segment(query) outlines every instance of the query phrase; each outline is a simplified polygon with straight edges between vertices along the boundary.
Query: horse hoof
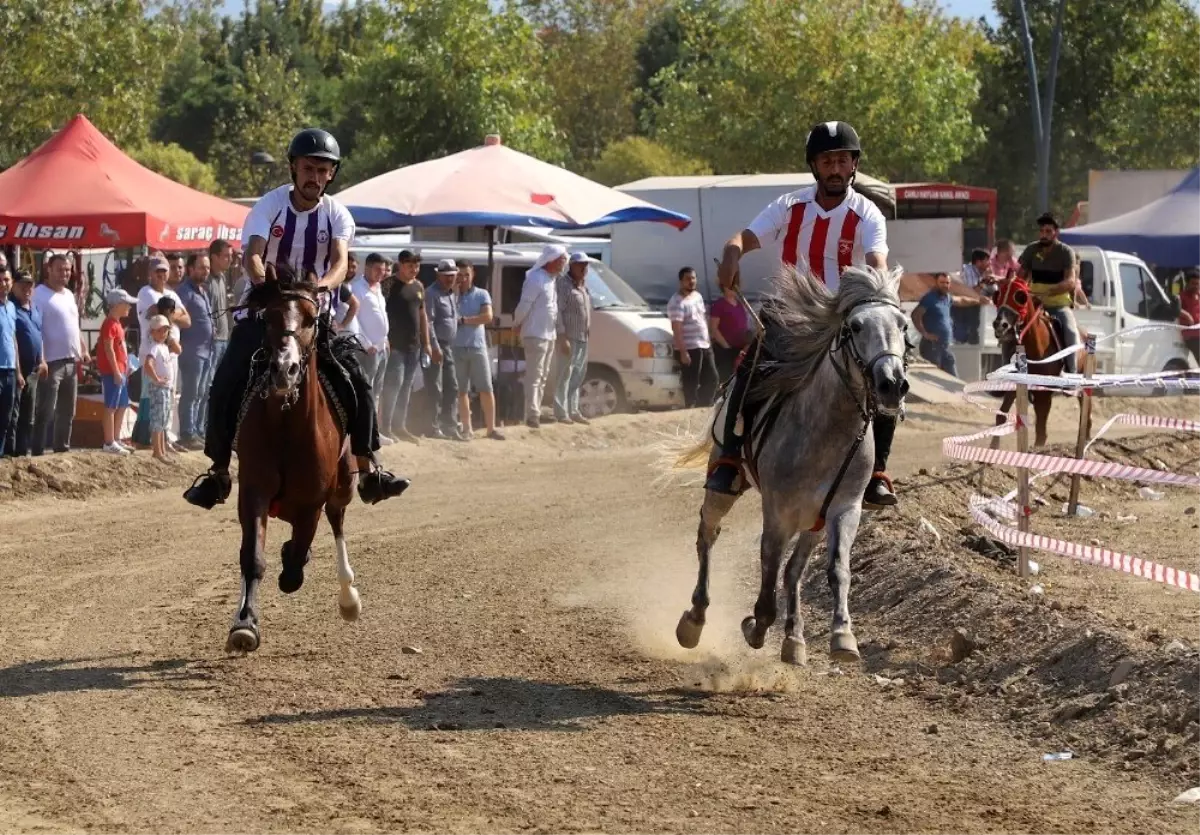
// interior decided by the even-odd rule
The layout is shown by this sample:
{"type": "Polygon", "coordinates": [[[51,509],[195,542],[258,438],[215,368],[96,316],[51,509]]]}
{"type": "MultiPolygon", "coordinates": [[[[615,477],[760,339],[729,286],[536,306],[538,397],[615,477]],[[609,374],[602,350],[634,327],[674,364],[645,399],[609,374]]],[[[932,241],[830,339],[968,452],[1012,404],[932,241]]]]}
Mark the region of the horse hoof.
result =
{"type": "Polygon", "coordinates": [[[741,622],[741,630],[748,645],[754,649],[761,649],[765,642],[765,629],[762,635],[758,634],[754,616],[748,616],[741,622]]]}
{"type": "Polygon", "coordinates": [[[800,666],[806,665],[807,661],[806,645],[802,638],[789,637],[784,638],[781,650],[781,661],[785,663],[800,666]]]}
{"type": "Polygon", "coordinates": [[[343,620],[350,622],[356,621],[360,615],[362,610],[361,600],[357,589],[351,587],[345,595],[339,597],[338,605],[340,614],[343,620]]]}
{"type": "Polygon", "coordinates": [[[298,568],[292,572],[285,568],[280,574],[278,582],[280,591],[286,594],[291,594],[297,591],[302,587],[304,580],[303,568],[298,568]]]}
{"type": "Polygon", "coordinates": [[[856,640],[851,632],[833,633],[830,643],[830,656],[833,661],[848,663],[861,661],[861,657],[856,640]]]}
{"type": "Polygon", "coordinates": [[[676,627],[676,638],[681,647],[691,650],[697,646],[705,623],[696,619],[691,610],[687,610],[681,616],[676,627]]]}
{"type": "Polygon", "coordinates": [[[258,629],[252,625],[232,628],[227,638],[226,652],[231,653],[239,652],[244,653],[254,652],[260,646],[260,639],[258,629]]]}

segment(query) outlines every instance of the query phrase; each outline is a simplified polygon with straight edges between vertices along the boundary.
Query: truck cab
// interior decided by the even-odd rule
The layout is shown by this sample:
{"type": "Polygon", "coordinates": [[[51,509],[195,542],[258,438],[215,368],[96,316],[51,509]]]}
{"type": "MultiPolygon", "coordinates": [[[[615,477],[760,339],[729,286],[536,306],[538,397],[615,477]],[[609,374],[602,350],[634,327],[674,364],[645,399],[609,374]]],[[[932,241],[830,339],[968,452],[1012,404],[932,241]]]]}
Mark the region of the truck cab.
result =
{"type": "MultiPolygon", "coordinates": [[[[1078,245],[1075,250],[1080,260],[1079,279],[1091,307],[1076,306],[1074,313],[1081,331],[1101,338],[1145,325],[1177,323],[1179,314],[1178,302],[1171,300],[1155,279],[1145,262],[1133,255],[1078,245]]],[[[1193,366],[1179,331],[1174,328],[1162,328],[1098,341],[1096,356],[1097,373],[1144,374],[1188,369],[1193,366]]],[[[994,306],[980,307],[980,343],[976,345],[954,344],[953,349],[961,378],[968,381],[980,379],[1002,364],[1000,347],[993,336],[992,322],[996,315],[994,306]]]]}
{"type": "MultiPolygon", "coordinates": [[[[674,354],[671,324],[663,313],[652,311],[646,303],[616,272],[600,261],[590,263],[587,284],[593,301],[588,366],[580,394],[580,411],[589,419],[632,409],[676,407],[682,404],[682,383],[674,354]]],[[[523,375],[524,357],[520,337],[513,329],[512,318],[520,298],[526,272],[535,262],[542,249],[540,245],[508,244],[494,247],[492,276],[487,277],[487,245],[439,242],[428,244],[417,241],[385,243],[377,235],[362,242],[353,242],[350,248],[363,264],[368,253],[375,252],[394,260],[403,248],[421,253],[420,279],[427,287],[434,279],[437,260],[469,258],[475,266],[476,283],[487,288],[492,297],[495,319],[487,330],[494,377],[504,374],[523,375]]],[[[553,386],[547,386],[547,394],[551,397],[553,386]]]]}

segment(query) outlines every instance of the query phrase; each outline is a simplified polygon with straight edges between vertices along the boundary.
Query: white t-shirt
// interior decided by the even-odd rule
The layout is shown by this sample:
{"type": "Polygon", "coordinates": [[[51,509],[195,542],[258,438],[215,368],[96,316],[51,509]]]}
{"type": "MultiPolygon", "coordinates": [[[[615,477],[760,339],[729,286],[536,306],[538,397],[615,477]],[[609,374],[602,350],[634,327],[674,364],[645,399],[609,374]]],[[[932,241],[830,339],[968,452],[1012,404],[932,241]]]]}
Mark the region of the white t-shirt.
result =
{"type": "Polygon", "coordinates": [[[291,202],[292,185],[284,185],[262,196],[254,205],[244,223],[242,245],[247,248],[252,237],[262,237],[267,243],[263,259],[264,263],[286,263],[302,277],[306,269],[311,269],[321,278],[330,267],[334,240],[352,241],[355,233],[355,224],[348,210],[331,196],[324,195],[314,209],[304,212],[297,212],[291,202]]]}
{"type": "Polygon", "coordinates": [[[379,284],[372,288],[363,276],[352,281],[351,289],[361,303],[355,320],[359,326],[358,332],[364,346],[368,348],[374,347],[382,351],[386,349],[389,329],[389,322],[386,310],[386,300],[379,284]]]}
{"type": "Polygon", "coordinates": [[[841,272],[850,264],[865,264],[865,253],[874,252],[886,256],[888,250],[885,218],[879,208],[860,193],[850,189],[841,203],[830,211],[823,210],[816,202],[816,186],[810,186],[782,196],[768,205],[747,228],[754,233],[763,249],[769,251],[773,249],[780,262],[802,268],[807,267],[831,290],[837,289],[841,272]]]}
{"type": "MultiPolygon", "coordinates": [[[[139,291],[137,301],[137,313],[140,333],[139,348],[140,359],[144,359],[150,347],[154,344],[149,329],[149,318],[157,314],[155,306],[163,296],[174,300],[177,310],[183,310],[183,302],[176,292],[168,287],[163,292],[159,292],[149,285],[145,285],[139,291]]],[[[171,320],[169,334],[169,338],[178,344],[181,332],[177,324],[171,320]]],[[[168,351],[172,368],[172,379],[177,378],[178,356],[168,351]]]]}
{"type": "Polygon", "coordinates": [[[711,348],[705,301],[699,292],[693,291],[686,298],[677,293],[673,295],[668,304],[668,318],[674,323],[682,323],[681,339],[686,350],[711,348]]]}
{"type": "Polygon", "coordinates": [[[33,305],[41,312],[43,319],[43,331],[42,336],[45,362],[50,363],[61,359],[81,359],[79,314],[77,304],[73,293],[67,289],[56,292],[44,284],[39,284],[35,289],[32,296],[33,305]]]}
{"type": "MultiPolygon", "coordinates": [[[[153,363],[156,371],[163,380],[168,388],[173,388],[176,377],[174,356],[170,352],[166,344],[150,342],[150,348],[144,354],[143,364],[153,363]]],[[[145,379],[149,382],[148,374],[145,379]]]]}

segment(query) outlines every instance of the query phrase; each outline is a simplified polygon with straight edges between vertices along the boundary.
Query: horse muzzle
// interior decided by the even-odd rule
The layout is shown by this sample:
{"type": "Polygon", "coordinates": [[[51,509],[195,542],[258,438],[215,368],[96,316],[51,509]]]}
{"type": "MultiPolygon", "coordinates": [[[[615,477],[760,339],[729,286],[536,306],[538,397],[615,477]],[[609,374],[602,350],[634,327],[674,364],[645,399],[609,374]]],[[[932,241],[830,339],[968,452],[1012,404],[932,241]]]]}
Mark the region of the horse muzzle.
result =
{"type": "Polygon", "coordinates": [[[888,357],[877,365],[874,375],[875,397],[877,411],[887,415],[895,415],[901,411],[904,399],[910,389],[903,363],[899,358],[888,357]]]}
{"type": "Polygon", "coordinates": [[[288,394],[295,390],[300,380],[301,374],[301,367],[299,362],[291,358],[283,359],[278,358],[271,363],[270,370],[270,380],[274,393],[282,395],[288,394]]]}

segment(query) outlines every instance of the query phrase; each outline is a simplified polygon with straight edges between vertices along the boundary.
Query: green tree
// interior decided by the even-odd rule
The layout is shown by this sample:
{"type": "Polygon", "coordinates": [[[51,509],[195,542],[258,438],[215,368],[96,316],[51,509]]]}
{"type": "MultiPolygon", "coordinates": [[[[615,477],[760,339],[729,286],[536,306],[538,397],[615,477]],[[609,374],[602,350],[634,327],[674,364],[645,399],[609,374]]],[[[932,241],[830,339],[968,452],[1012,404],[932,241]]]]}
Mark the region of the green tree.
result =
{"type": "Polygon", "coordinates": [[[415,163],[480,145],[487,133],[501,133],[505,144],[545,160],[560,162],[565,158],[563,138],[554,127],[552,93],[533,71],[539,58],[539,46],[530,24],[511,8],[493,12],[487,0],[391,0],[388,30],[364,57],[355,60],[345,94],[356,105],[359,128],[351,175],[356,181],[398,166],[415,163]]]}
{"type": "Polygon", "coordinates": [[[665,0],[520,0],[521,12],[539,27],[539,37],[543,46],[542,68],[544,77],[553,94],[553,119],[566,135],[572,167],[582,170],[613,141],[633,133],[636,127],[635,106],[638,72],[637,52],[642,33],[665,5],[665,0]]]}
{"type": "Polygon", "coordinates": [[[931,0],[911,4],[889,0],[723,0],[716,15],[707,6],[680,11],[684,37],[679,61],[659,73],[653,84],[662,104],[653,111],[654,137],[669,146],[709,162],[718,173],[787,171],[804,168],[804,141],[812,123],[840,118],[856,125],[865,142],[864,169],[883,178],[921,179],[942,177],[980,142],[983,134],[970,115],[979,90],[973,55],[984,43],[974,26],[945,16],[931,0]]]}
{"type": "MultiPolygon", "coordinates": [[[[1092,0],[1071,0],[1067,4],[1056,94],[1050,165],[1051,206],[1066,219],[1078,201],[1085,199],[1089,169],[1187,168],[1198,163],[1197,103],[1200,99],[1200,74],[1195,47],[1200,41],[1200,16],[1185,0],[1151,0],[1129,4],[1092,0]]],[[[958,170],[960,180],[997,187],[1000,212],[998,234],[1019,237],[1031,236],[1036,209],[1036,167],[1029,88],[1017,14],[1010,4],[997,2],[998,26],[986,33],[991,47],[978,53],[983,90],[975,109],[975,121],[987,127],[987,140],[958,170]]],[[[1036,55],[1042,63],[1049,53],[1055,3],[1050,0],[1026,0],[1036,55]]]]}
{"type": "Polygon", "coordinates": [[[251,164],[250,157],[256,151],[265,150],[278,160],[282,159],[291,136],[306,123],[304,90],[299,73],[286,67],[286,60],[280,55],[246,55],[241,73],[229,92],[229,98],[215,120],[213,144],[210,149],[209,161],[215,170],[222,189],[232,197],[259,194],[263,187],[278,183],[264,183],[264,178],[283,174],[283,164],[277,172],[265,172],[251,164]]]}
{"type": "Polygon", "coordinates": [[[609,145],[595,161],[587,173],[589,178],[609,186],[615,186],[652,176],[697,175],[711,174],[711,170],[703,162],[683,155],[644,137],[633,136],[619,140],[609,145]]]}
{"type": "Polygon", "coordinates": [[[215,174],[210,166],[200,161],[191,153],[174,143],[168,144],[147,142],[125,150],[129,156],[147,168],[171,179],[195,189],[210,193],[216,193],[218,189],[215,174]]]}
{"type": "Polygon", "coordinates": [[[168,24],[146,16],[139,0],[6,0],[0,6],[0,85],[7,117],[0,132],[0,167],[9,166],[27,154],[78,113],[84,113],[106,136],[123,145],[143,140],[155,115],[158,90],[173,36],[168,24]]]}

